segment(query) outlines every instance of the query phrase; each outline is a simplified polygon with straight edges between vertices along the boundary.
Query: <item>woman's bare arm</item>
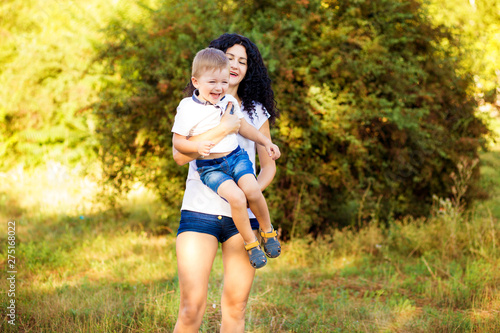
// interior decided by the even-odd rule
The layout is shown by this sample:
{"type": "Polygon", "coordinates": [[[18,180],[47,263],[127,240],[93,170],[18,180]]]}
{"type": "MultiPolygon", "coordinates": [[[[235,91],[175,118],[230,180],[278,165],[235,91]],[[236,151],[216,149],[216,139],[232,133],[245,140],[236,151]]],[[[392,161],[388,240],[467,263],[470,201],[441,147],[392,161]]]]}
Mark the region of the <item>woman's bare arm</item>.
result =
{"type": "Polygon", "coordinates": [[[267,143],[272,142],[272,141],[257,129],[253,126],[249,124],[246,120],[243,119],[239,132],[240,135],[248,139],[253,141],[258,144],[265,146],[267,143]]]}
{"type": "MultiPolygon", "coordinates": [[[[257,180],[259,184],[262,191],[271,183],[276,173],[276,164],[274,160],[269,155],[264,147],[260,145],[256,145],[260,164],[260,171],[258,175],[257,180]]],[[[270,129],[268,120],[260,127],[259,131],[269,139],[271,140],[270,129]]]]}

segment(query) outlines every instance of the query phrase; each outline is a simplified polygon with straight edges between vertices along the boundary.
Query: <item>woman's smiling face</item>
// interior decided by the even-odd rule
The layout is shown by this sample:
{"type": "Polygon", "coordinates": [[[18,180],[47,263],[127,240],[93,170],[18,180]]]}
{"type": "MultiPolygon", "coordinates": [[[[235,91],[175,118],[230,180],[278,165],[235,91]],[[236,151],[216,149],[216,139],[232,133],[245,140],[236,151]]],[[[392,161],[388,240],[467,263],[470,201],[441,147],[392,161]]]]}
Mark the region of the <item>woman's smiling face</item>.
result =
{"type": "Polygon", "coordinates": [[[245,76],[247,71],[248,65],[248,60],[246,51],[245,47],[239,44],[236,44],[226,50],[226,55],[230,62],[230,77],[229,86],[238,86],[245,76]]]}

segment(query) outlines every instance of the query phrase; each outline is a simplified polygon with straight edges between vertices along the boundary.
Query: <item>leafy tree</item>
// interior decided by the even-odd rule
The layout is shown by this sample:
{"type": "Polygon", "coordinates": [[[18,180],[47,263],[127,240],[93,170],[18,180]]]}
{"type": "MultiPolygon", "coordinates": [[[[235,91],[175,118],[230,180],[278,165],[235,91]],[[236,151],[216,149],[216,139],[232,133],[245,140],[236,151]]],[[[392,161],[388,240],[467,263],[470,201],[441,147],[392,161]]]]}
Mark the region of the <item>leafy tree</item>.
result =
{"type": "Polygon", "coordinates": [[[457,56],[441,46],[440,40],[446,39],[455,44],[448,30],[429,21],[427,13],[418,1],[397,1],[389,0],[361,1],[303,1],[301,7],[290,1],[253,4],[245,11],[253,14],[239,22],[248,22],[247,29],[259,29],[265,37],[263,43],[273,44],[271,72],[275,78],[277,98],[284,113],[279,125],[279,138],[286,146],[275,200],[269,200],[277,204],[274,217],[288,225],[287,230],[297,232],[324,229],[331,225],[358,223],[374,214],[384,218],[406,214],[427,215],[432,195],[445,196],[450,193],[450,176],[461,156],[475,157],[486,127],[474,116],[475,101],[468,93],[472,83],[470,74],[461,75],[456,69],[457,56]],[[271,19],[279,12],[288,20],[271,19]]]}
{"type": "Polygon", "coordinates": [[[148,8],[150,16],[136,24],[121,20],[114,20],[107,29],[108,40],[99,48],[96,64],[105,65],[107,77],[100,89],[101,102],[95,106],[95,113],[98,118],[98,133],[102,146],[101,154],[105,172],[111,186],[120,189],[128,189],[133,182],[140,181],[155,188],[163,199],[172,207],[170,217],[172,222],[177,221],[178,207],[182,197],[186,170],[181,168],[172,160],[171,139],[171,129],[177,105],[183,95],[182,91],[189,79],[192,59],[198,50],[206,46],[211,39],[228,29],[220,15],[224,12],[223,6],[212,1],[164,1],[158,11],[148,8]]]}
{"type": "Polygon", "coordinates": [[[79,118],[77,114],[78,109],[85,104],[86,91],[90,90],[85,81],[79,82],[83,68],[78,64],[81,54],[70,53],[68,42],[76,32],[77,26],[68,25],[63,28],[68,9],[63,9],[55,3],[45,4],[35,0],[26,1],[4,1],[0,6],[0,49],[0,80],[2,87],[0,91],[0,167],[7,168],[19,163],[29,166],[38,165],[51,159],[68,162],[79,160],[85,153],[84,143],[88,137],[88,129],[84,118],[79,118]],[[68,35],[53,33],[62,27],[68,35]]]}
{"type": "Polygon", "coordinates": [[[100,71],[88,72],[89,63],[95,52],[93,44],[102,38],[101,27],[107,26],[111,17],[125,17],[129,21],[134,21],[138,12],[136,4],[123,1],[112,2],[93,0],[89,0],[84,3],[76,1],[6,0],[0,3],[0,169],[7,169],[19,164],[29,167],[35,167],[43,164],[50,160],[71,165],[80,163],[89,164],[97,157],[96,150],[97,143],[93,134],[95,128],[89,105],[96,101],[95,86],[99,85],[100,71]]]}
{"type": "MultiPolygon", "coordinates": [[[[457,69],[463,73],[473,73],[475,83],[473,87],[476,97],[481,102],[495,103],[499,99],[500,81],[500,0],[455,0],[445,1],[429,0],[427,4],[432,21],[437,25],[446,26],[451,33],[451,37],[457,42],[451,43],[446,39],[441,41],[442,47],[448,49],[450,53],[455,54],[460,62],[457,69]]],[[[500,108],[500,104],[496,104],[496,108],[500,108]]]]}
{"type": "MultiPolygon", "coordinates": [[[[106,43],[100,47],[96,63],[106,68],[108,77],[101,85],[100,103],[95,108],[106,174],[110,182],[120,189],[126,189],[133,181],[140,180],[157,188],[166,202],[177,209],[182,193],[185,172],[171,160],[171,128],[177,103],[182,97],[182,89],[188,81],[191,60],[195,53],[223,32],[238,32],[249,37],[260,47],[274,82],[274,87],[282,116],[272,134],[282,147],[283,155],[278,162],[279,174],[267,194],[272,214],[288,236],[326,229],[333,226],[361,223],[370,217],[385,218],[407,214],[426,215],[433,195],[446,196],[450,193],[450,176],[461,157],[475,158],[486,130],[484,124],[474,116],[475,101],[470,92],[473,82],[470,73],[457,70],[457,54],[442,46],[445,39],[451,44],[458,43],[449,30],[430,21],[426,10],[418,0],[270,1],[234,2],[188,1],[181,3],[166,0],[145,19],[134,23],[115,21],[109,26],[106,43]]],[[[171,221],[177,220],[177,212],[172,210],[171,221]]]]}

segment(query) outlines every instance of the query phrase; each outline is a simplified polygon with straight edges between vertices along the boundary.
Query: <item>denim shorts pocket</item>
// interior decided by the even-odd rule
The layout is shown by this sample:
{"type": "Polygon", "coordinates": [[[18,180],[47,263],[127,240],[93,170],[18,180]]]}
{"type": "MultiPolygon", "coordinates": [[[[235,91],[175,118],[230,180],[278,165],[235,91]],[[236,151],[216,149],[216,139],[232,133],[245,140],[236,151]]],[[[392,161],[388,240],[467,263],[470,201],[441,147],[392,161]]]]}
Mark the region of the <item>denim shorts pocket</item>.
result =
{"type": "Polygon", "coordinates": [[[203,173],[206,168],[207,167],[202,167],[204,166],[200,167],[197,167],[197,170],[200,175],[203,173]]]}

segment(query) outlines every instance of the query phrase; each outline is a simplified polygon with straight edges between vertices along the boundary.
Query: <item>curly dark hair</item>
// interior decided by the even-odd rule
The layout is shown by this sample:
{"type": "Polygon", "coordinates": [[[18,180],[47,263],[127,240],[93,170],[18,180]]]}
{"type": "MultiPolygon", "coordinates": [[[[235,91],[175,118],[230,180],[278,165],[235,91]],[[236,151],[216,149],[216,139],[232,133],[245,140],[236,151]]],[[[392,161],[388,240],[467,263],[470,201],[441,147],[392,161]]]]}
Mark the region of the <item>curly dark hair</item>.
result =
{"type": "MultiPolygon", "coordinates": [[[[225,33],[210,43],[209,47],[215,48],[225,52],[231,47],[237,44],[241,45],[246,48],[247,58],[247,71],[245,77],[240,83],[238,89],[238,95],[242,101],[244,109],[248,112],[251,120],[255,114],[255,106],[254,102],[258,102],[262,104],[270,115],[269,121],[273,125],[279,114],[279,110],[276,102],[274,98],[274,93],[271,86],[271,81],[259,50],[257,46],[246,37],[236,34],[225,33]]],[[[191,96],[195,88],[190,82],[184,90],[187,96],[191,96]]]]}

